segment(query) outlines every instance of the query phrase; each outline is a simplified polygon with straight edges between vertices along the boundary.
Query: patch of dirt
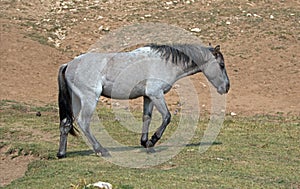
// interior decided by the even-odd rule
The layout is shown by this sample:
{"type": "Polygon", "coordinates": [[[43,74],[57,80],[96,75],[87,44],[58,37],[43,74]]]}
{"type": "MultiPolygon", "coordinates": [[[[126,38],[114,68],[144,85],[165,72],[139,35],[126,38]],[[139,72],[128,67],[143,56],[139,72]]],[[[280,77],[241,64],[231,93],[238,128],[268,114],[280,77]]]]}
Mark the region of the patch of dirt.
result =
{"type": "Polygon", "coordinates": [[[21,156],[17,156],[13,154],[8,155],[6,154],[7,148],[1,148],[0,151],[0,160],[1,158],[0,165],[0,170],[1,168],[0,177],[0,186],[4,186],[10,183],[14,180],[23,176],[27,170],[28,164],[33,161],[39,158],[37,158],[31,155],[21,156]]]}
{"type": "MultiPolygon", "coordinates": [[[[35,0],[30,2],[18,1],[0,1],[0,31],[1,35],[0,52],[1,61],[0,72],[0,98],[37,104],[49,104],[57,101],[57,74],[59,66],[71,60],[76,56],[87,51],[99,38],[114,29],[134,23],[160,22],[181,27],[187,30],[194,28],[201,28],[200,33],[194,33],[206,43],[219,44],[225,57],[227,71],[231,81],[231,88],[227,98],[227,113],[233,112],[238,115],[275,114],[279,112],[285,115],[294,114],[299,115],[300,103],[299,97],[300,91],[300,52],[300,4],[297,0],[283,1],[272,1],[272,5],[264,1],[228,1],[222,0],[200,1],[141,1],[137,0],[127,1],[83,1],[79,0],[59,1],[47,0],[41,1],[35,0]]],[[[24,171],[32,157],[20,157],[11,159],[1,155],[1,171],[0,179],[7,183],[14,179],[20,169],[24,171]]],[[[209,111],[210,105],[209,87],[202,73],[191,77],[198,93],[201,109],[209,111]]],[[[178,98],[172,90],[167,96],[168,104],[172,110],[176,109],[178,98]]],[[[141,99],[131,102],[133,107],[141,107],[141,99]]]]}

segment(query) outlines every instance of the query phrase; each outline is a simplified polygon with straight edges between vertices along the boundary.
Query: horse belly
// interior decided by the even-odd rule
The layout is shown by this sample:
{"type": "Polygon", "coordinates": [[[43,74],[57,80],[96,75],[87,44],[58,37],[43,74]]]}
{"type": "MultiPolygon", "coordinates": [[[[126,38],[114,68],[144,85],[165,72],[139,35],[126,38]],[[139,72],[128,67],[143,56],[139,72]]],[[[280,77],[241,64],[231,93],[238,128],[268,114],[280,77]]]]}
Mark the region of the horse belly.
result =
{"type": "Polygon", "coordinates": [[[145,95],[145,83],[146,82],[142,81],[137,83],[136,84],[128,82],[119,82],[109,83],[104,84],[103,88],[102,95],[103,96],[110,98],[117,99],[132,99],[140,97],[145,95]]]}

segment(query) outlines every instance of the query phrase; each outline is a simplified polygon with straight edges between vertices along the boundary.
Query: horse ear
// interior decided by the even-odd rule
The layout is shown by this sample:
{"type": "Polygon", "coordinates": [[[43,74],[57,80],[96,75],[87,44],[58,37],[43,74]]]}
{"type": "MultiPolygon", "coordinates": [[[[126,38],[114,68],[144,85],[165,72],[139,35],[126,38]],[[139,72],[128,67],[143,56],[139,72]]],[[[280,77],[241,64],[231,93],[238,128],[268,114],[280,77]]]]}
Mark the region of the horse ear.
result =
{"type": "Polygon", "coordinates": [[[213,54],[217,59],[217,57],[220,52],[220,45],[217,45],[214,49],[212,53],[213,53],[213,54]]]}
{"type": "Polygon", "coordinates": [[[220,45],[217,45],[214,50],[216,53],[220,53],[220,45]]]}

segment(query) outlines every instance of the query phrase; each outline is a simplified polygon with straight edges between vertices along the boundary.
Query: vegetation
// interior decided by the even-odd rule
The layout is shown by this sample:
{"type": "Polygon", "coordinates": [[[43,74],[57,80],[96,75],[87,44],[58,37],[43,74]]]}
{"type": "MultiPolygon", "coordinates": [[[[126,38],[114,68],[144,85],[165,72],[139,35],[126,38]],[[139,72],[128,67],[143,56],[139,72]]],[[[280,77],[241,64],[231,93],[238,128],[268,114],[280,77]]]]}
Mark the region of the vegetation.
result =
{"type": "MultiPolygon", "coordinates": [[[[236,117],[227,116],[222,129],[215,143],[210,147],[208,151],[202,154],[198,152],[200,141],[208,121],[206,117],[200,119],[195,135],[187,146],[173,158],[162,164],[150,168],[138,169],[121,167],[94,155],[81,138],[69,137],[67,158],[58,160],[55,156],[58,148],[59,135],[58,114],[56,105],[48,105],[43,108],[11,101],[0,101],[0,148],[6,149],[6,158],[21,156],[33,155],[39,159],[30,163],[25,176],[14,181],[5,188],[87,188],[88,184],[99,181],[109,182],[116,188],[122,189],[143,188],[299,188],[300,156],[299,146],[300,126],[298,116],[268,115],[260,115],[252,117],[236,117]],[[36,116],[37,111],[41,112],[41,116],[36,116]]],[[[98,112],[105,127],[114,138],[119,139],[120,143],[125,142],[122,136],[126,135],[128,145],[139,146],[139,134],[135,134],[123,128],[114,117],[113,113],[110,109],[100,108],[98,112]],[[119,134],[122,129],[122,135],[119,134]]],[[[178,122],[178,117],[174,116],[172,123],[166,131],[166,138],[171,135],[178,122]]],[[[139,115],[138,111],[133,113],[139,115]]]]}

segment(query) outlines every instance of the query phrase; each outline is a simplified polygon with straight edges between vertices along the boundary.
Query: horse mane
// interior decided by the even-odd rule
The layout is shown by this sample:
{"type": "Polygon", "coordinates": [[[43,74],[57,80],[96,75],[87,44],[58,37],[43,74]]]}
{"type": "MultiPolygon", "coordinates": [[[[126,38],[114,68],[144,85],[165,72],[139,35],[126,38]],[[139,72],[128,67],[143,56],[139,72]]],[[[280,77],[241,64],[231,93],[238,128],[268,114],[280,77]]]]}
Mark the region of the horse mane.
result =
{"type": "Polygon", "coordinates": [[[209,50],[208,48],[201,45],[193,44],[183,44],[165,45],[149,44],[151,45],[146,45],[156,52],[161,53],[161,56],[167,61],[171,60],[170,61],[177,65],[177,64],[181,63],[186,67],[194,67],[204,62],[204,60],[207,60],[210,53],[206,53],[210,51],[209,50]]]}

